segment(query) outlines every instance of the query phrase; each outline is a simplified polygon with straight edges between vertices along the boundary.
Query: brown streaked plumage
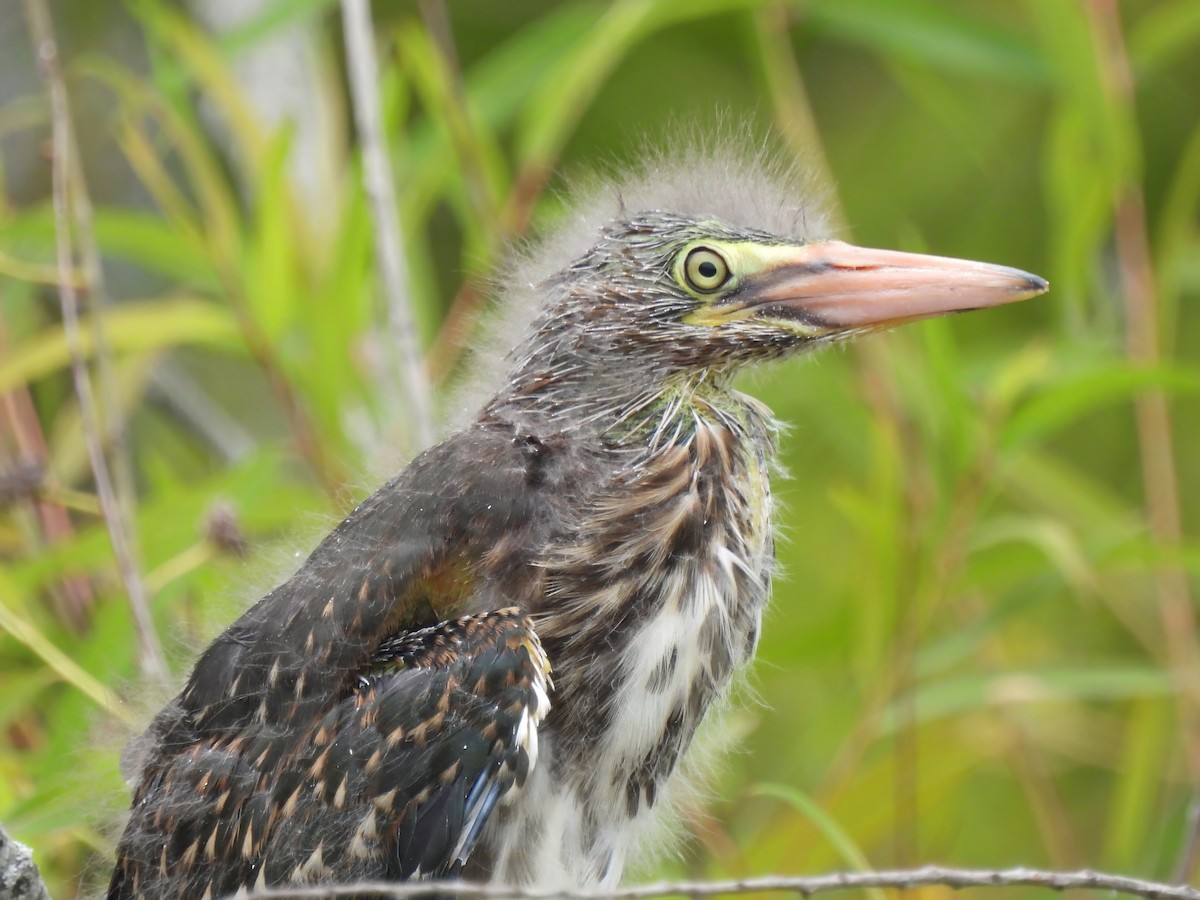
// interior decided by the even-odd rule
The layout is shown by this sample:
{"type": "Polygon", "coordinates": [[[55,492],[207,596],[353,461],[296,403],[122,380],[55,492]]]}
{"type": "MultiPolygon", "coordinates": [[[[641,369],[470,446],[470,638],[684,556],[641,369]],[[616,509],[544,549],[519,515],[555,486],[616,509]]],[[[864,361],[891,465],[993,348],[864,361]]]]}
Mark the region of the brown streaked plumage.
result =
{"type": "Polygon", "coordinates": [[[144,740],[130,821],[120,844],[108,898],[216,897],[257,886],[452,876],[551,886],[613,884],[704,716],[755,648],[774,561],[768,471],[776,432],[768,410],[729,386],[736,370],[895,323],[1024,299],[1046,290],[1040,278],[999,266],[855,248],[824,238],[818,218],[790,184],[730,159],[692,155],[672,169],[655,163],[612,204],[592,203],[510,278],[508,292],[535,311],[509,358],[503,383],[470,422],[379,489],[327,537],[298,571],[241,617],[204,652],[179,696],[156,717],[144,740]]]}

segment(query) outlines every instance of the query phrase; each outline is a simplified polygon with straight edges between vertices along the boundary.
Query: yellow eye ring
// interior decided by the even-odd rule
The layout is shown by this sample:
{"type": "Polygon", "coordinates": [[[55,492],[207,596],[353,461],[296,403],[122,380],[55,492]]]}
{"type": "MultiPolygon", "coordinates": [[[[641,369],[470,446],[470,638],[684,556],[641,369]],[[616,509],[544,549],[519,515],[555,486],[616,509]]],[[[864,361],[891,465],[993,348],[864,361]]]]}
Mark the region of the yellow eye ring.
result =
{"type": "Polygon", "coordinates": [[[731,273],[727,262],[720,254],[708,247],[701,246],[688,251],[681,269],[688,286],[699,293],[711,293],[719,289],[728,282],[731,273]]]}

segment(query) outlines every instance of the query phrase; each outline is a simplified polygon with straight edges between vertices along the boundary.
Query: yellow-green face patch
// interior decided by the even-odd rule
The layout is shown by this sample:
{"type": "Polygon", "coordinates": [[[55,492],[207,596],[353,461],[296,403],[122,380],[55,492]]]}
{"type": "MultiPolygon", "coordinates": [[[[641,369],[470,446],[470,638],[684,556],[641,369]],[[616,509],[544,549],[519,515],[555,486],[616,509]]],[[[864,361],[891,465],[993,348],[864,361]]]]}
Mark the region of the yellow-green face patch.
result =
{"type": "Polygon", "coordinates": [[[680,289],[706,303],[683,318],[683,322],[688,325],[713,326],[751,317],[754,313],[752,309],[735,303],[717,305],[717,301],[735,291],[744,280],[793,259],[798,247],[786,245],[766,245],[748,241],[732,242],[702,240],[689,243],[677,255],[671,272],[680,289]]]}

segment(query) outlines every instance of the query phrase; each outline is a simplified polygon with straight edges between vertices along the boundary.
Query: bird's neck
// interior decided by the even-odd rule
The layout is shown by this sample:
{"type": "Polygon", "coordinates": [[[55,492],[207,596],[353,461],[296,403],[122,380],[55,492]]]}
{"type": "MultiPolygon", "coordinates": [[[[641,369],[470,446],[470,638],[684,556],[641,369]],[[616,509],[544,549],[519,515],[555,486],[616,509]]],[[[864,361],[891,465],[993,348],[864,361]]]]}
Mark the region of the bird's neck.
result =
{"type": "Polygon", "coordinates": [[[709,370],[674,374],[648,381],[631,374],[623,379],[620,372],[579,384],[568,378],[547,379],[544,372],[516,378],[486,406],[485,416],[507,421],[526,431],[565,433],[584,441],[591,439],[612,448],[653,451],[690,433],[699,423],[718,424],[752,440],[766,439],[772,442],[775,428],[770,412],[762,404],[732,389],[729,374],[709,370]]]}
{"type": "Polygon", "coordinates": [[[634,413],[617,420],[606,429],[603,439],[612,444],[643,449],[652,454],[664,447],[685,441],[699,428],[718,427],[729,431],[735,438],[757,444],[763,440],[773,446],[775,425],[768,409],[754,399],[732,389],[728,378],[707,372],[695,376],[681,377],[667,381],[660,390],[634,413]]]}

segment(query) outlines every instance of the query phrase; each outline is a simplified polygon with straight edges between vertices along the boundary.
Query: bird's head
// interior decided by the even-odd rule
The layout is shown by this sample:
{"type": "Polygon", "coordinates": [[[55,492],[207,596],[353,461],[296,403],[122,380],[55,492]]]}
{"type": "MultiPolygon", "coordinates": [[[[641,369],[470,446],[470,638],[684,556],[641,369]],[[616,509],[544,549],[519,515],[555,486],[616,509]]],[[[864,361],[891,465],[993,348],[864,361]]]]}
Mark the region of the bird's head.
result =
{"type": "Polygon", "coordinates": [[[612,397],[614,411],[622,401],[689,378],[723,381],[738,367],[914,320],[1011,303],[1046,291],[1044,279],[1006,266],[904,252],[866,249],[831,239],[811,207],[775,179],[722,162],[722,178],[713,177],[714,162],[703,159],[656,174],[658,193],[632,207],[627,196],[598,223],[596,214],[578,216],[583,227],[542,257],[557,258],[560,265],[524,282],[536,295],[540,312],[514,353],[509,385],[519,393],[587,407],[612,397]],[[701,194],[705,182],[713,189],[709,197],[701,194]]]}

